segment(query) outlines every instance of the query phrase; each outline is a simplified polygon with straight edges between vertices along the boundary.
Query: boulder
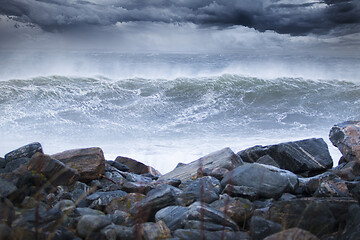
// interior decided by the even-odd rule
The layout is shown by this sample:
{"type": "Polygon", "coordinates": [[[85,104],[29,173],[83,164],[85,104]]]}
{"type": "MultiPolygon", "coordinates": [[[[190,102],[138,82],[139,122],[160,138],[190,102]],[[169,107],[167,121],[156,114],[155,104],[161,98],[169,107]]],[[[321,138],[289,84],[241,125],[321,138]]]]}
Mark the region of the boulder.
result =
{"type": "Polygon", "coordinates": [[[270,156],[269,155],[265,155],[261,157],[256,161],[256,163],[268,165],[273,166],[279,168],[280,168],[280,167],[276,161],[270,156]]]}
{"type": "Polygon", "coordinates": [[[72,185],[78,179],[78,175],[76,170],[67,166],[63,163],[47,155],[38,152],[34,154],[28,163],[27,168],[30,171],[35,171],[44,175],[48,179],[51,184],[55,186],[62,185],[72,185]]]}
{"type": "Polygon", "coordinates": [[[250,236],[247,233],[239,231],[235,232],[223,231],[209,231],[194,229],[178,229],[174,232],[173,236],[174,234],[175,239],[190,240],[198,239],[215,240],[220,240],[218,239],[227,240],[250,240],[250,236]]]}
{"type": "Polygon", "coordinates": [[[0,169],[1,169],[5,168],[6,164],[6,163],[5,159],[0,157],[0,169]]]}
{"type": "Polygon", "coordinates": [[[360,163],[356,161],[353,161],[349,162],[345,162],[341,164],[330,170],[328,171],[330,171],[338,176],[344,180],[349,181],[353,181],[356,179],[360,178],[360,163]]]}
{"type": "Polygon", "coordinates": [[[0,198],[0,224],[6,224],[10,226],[15,218],[15,211],[13,203],[6,198],[0,198]]]}
{"type": "Polygon", "coordinates": [[[360,207],[358,204],[354,204],[349,207],[347,216],[346,224],[341,236],[340,240],[346,240],[359,239],[360,233],[360,224],[359,226],[360,218],[360,207]]]}
{"type": "Polygon", "coordinates": [[[259,216],[253,216],[250,221],[250,230],[251,236],[253,240],[261,240],[268,236],[281,231],[283,227],[279,224],[269,220],[263,218],[259,216]]]}
{"type": "Polygon", "coordinates": [[[6,180],[0,178],[0,198],[7,197],[12,194],[13,194],[17,191],[17,187],[12,183],[6,180]]]}
{"type": "Polygon", "coordinates": [[[284,240],[319,240],[319,238],[314,235],[310,232],[302,229],[300,228],[295,227],[293,228],[287,229],[271,235],[263,239],[266,240],[277,240],[279,239],[284,240]]]}
{"type": "Polygon", "coordinates": [[[10,152],[5,155],[5,161],[8,163],[16,159],[21,158],[30,158],[37,152],[43,153],[42,147],[40,143],[36,142],[26,145],[21,147],[15,150],[10,152]]]}
{"type": "Polygon", "coordinates": [[[131,193],[139,193],[146,194],[151,190],[155,188],[155,185],[150,183],[132,182],[125,181],[121,186],[121,189],[126,192],[131,193]]]}
{"type": "Polygon", "coordinates": [[[157,223],[149,222],[141,224],[140,224],[139,228],[137,232],[141,238],[135,238],[137,239],[152,240],[159,239],[167,239],[171,237],[170,229],[168,228],[164,222],[160,220],[161,221],[155,222],[157,223]]]}
{"type": "Polygon", "coordinates": [[[215,178],[210,176],[206,176],[195,180],[190,183],[183,191],[183,192],[180,196],[181,198],[186,199],[186,202],[202,201],[206,203],[210,203],[218,199],[219,199],[220,185],[220,184],[219,180],[215,178]]]}
{"type": "Polygon", "coordinates": [[[107,226],[101,230],[103,236],[105,236],[105,239],[112,240],[120,239],[123,240],[132,240],[136,239],[134,235],[134,228],[132,227],[121,226],[112,224],[107,226]]]}
{"type": "Polygon", "coordinates": [[[313,138],[299,141],[289,142],[266,146],[257,146],[243,150],[238,153],[245,162],[257,162],[261,157],[270,156],[277,164],[281,169],[285,169],[297,174],[314,175],[332,168],[333,162],[329,152],[327,144],[320,138],[313,138]]]}
{"type": "Polygon", "coordinates": [[[228,196],[225,197],[214,202],[209,205],[211,207],[219,211],[224,213],[228,216],[240,226],[243,226],[246,221],[251,217],[254,210],[253,203],[248,200],[249,199],[239,198],[232,198],[228,196]]]}
{"type": "Polygon", "coordinates": [[[227,226],[224,226],[221,224],[205,221],[193,220],[186,220],[188,221],[184,221],[184,229],[196,229],[210,231],[219,231],[223,230],[228,231],[233,231],[233,229],[227,226]]]}
{"type": "Polygon", "coordinates": [[[77,207],[79,208],[76,208],[76,212],[81,216],[88,215],[104,215],[104,213],[98,210],[95,210],[90,208],[84,207],[85,208],[81,207],[77,207]]]}
{"type": "Polygon", "coordinates": [[[211,169],[209,168],[207,168],[203,169],[201,173],[201,171],[198,172],[198,177],[201,177],[200,174],[202,174],[202,176],[211,176],[216,178],[221,181],[222,179],[229,170],[225,168],[219,167],[211,169]]]}
{"type": "Polygon", "coordinates": [[[340,151],[347,162],[351,161],[355,161],[360,163],[360,121],[347,121],[335,125],[331,128],[329,136],[331,141],[340,151]]]}
{"type": "Polygon", "coordinates": [[[137,202],[139,202],[145,198],[145,195],[138,193],[130,193],[121,198],[116,198],[111,200],[111,201],[106,207],[105,212],[109,214],[113,213],[117,210],[123,211],[129,213],[130,213],[130,209],[133,207],[136,207],[139,203],[137,202]]]}
{"type": "Polygon", "coordinates": [[[258,193],[257,193],[255,188],[251,187],[243,186],[237,186],[229,184],[226,184],[226,185],[224,188],[222,193],[225,193],[232,197],[239,197],[246,198],[250,200],[254,200],[258,197],[258,193]]]}
{"type": "Polygon", "coordinates": [[[99,210],[103,210],[106,206],[107,208],[108,204],[115,199],[120,199],[127,195],[127,193],[121,190],[116,190],[118,191],[100,192],[96,192],[92,194],[87,197],[86,198],[87,201],[92,202],[90,206],[90,208],[93,208],[99,210]]]}
{"type": "Polygon", "coordinates": [[[98,179],[105,171],[105,161],[103,151],[99,148],[87,148],[83,149],[79,149],[69,150],[59,153],[50,156],[64,163],[69,167],[77,170],[80,176],[79,180],[85,182],[89,182],[94,179],[98,179]]]}
{"type": "Polygon", "coordinates": [[[221,182],[221,186],[224,187],[228,184],[239,186],[244,186],[253,188],[259,195],[267,198],[276,197],[274,198],[280,197],[282,193],[292,191],[297,187],[298,183],[298,179],[296,175],[286,170],[284,170],[271,166],[260,164],[255,163],[251,164],[246,164],[238,167],[226,174],[221,182]]]}
{"type": "Polygon", "coordinates": [[[164,222],[171,231],[178,229],[183,227],[183,220],[185,217],[188,209],[186,207],[180,206],[169,206],[160,210],[156,213],[155,218],[156,222],[160,221],[160,220],[164,222]]]}
{"type": "Polygon", "coordinates": [[[85,239],[93,239],[93,237],[100,233],[101,230],[107,226],[111,224],[111,220],[107,217],[102,215],[85,215],[80,218],[80,219],[77,225],[76,229],[79,236],[85,239]]]}
{"type": "Polygon", "coordinates": [[[224,168],[230,170],[234,168],[243,164],[242,159],[237,155],[229,148],[224,148],[224,149],[211,153],[203,157],[188,164],[183,164],[177,167],[169,173],[160,176],[160,180],[177,178],[184,182],[197,177],[199,169],[207,169],[224,168]]]}
{"type": "Polygon", "coordinates": [[[115,159],[115,162],[123,164],[127,166],[130,172],[137,174],[142,174],[149,173],[153,175],[161,175],[159,171],[150,166],[148,166],[140,162],[130,158],[119,156],[115,159]]]}
{"type": "Polygon", "coordinates": [[[130,170],[126,165],[119,162],[111,161],[106,161],[106,163],[107,163],[111,166],[115,168],[120,171],[127,172],[130,170]]]}

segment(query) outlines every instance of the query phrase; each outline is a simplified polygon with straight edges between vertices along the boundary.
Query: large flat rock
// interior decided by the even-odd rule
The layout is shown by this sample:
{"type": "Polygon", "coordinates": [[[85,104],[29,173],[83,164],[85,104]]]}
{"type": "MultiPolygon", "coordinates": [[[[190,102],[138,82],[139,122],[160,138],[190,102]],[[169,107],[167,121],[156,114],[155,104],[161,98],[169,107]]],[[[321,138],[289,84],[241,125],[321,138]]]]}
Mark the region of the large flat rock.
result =
{"type": "Polygon", "coordinates": [[[196,178],[199,168],[205,169],[224,168],[231,170],[236,167],[242,165],[243,163],[242,159],[229,148],[224,148],[224,149],[211,153],[203,157],[188,164],[183,164],[177,167],[170,172],[160,177],[160,180],[171,179],[175,179],[173,178],[179,179],[184,182],[193,178],[196,178]]]}

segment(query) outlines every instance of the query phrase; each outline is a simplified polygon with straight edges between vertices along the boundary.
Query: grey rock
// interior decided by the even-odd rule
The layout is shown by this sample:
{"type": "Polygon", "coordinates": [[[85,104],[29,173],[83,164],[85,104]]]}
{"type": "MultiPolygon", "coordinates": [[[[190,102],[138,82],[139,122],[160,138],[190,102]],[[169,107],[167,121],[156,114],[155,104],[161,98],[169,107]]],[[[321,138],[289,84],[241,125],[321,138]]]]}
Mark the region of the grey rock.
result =
{"type": "Polygon", "coordinates": [[[183,219],[184,219],[188,209],[186,207],[180,206],[168,206],[158,211],[155,216],[155,220],[158,221],[162,220],[167,226],[171,231],[178,229],[183,227],[183,219]]]}
{"type": "Polygon", "coordinates": [[[263,218],[258,216],[253,216],[250,221],[250,229],[251,235],[253,240],[261,240],[268,236],[281,231],[283,227],[279,224],[263,218]]]}
{"type": "Polygon", "coordinates": [[[85,215],[80,218],[76,229],[79,236],[86,239],[90,239],[91,236],[95,233],[99,233],[102,229],[111,224],[111,220],[108,217],[100,215],[85,215]]]}
{"type": "Polygon", "coordinates": [[[346,224],[341,236],[340,240],[348,240],[359,239],[360,235],[360,224],[359,226],[360,218],[360,207],[358,204],[354,204],[349,207],[347,216],[346,224]]]}
{"type": "Polygon", "coordinates": [[[129,216],[130,215],[126,212],[118,210],[114,210],[116,211],[112,214],[108,214],[108,215],[111,219],[114,224],[118,225],[122,225],[126,224],[129,216]]]}
{"type": "MultiPolygon", "coordinates": [[[[202,170],[202,173],[200,170],[200,174],[202,174],[204,176],[211,176],[216,178],[221,181],[222,179],[229,170],[225,168],[219,167],[217,168],[206,168],[202,170]]],[[[198,174],[199,176],[199,171],[198,174]]]]}
{"type": "Polygon", "coordinates": [[[345,182],[340,182],[330,181],[328,182],[322,182],[313,195],[315,197],[349,197],[349,192],[347,186],[345,182]]]}
{"type": "Polygon", "coordinates": [[[222,187],[224,187],[228,184],[240,186],[244,186],[253,188],[259,195],[265,197],[269,198],[274,197],[280,197],[282,193],[287,192],[293,191],[297,187],[298,183],[298,179],[296,175],[288,171],[284,170],[271,166],[254,163],[252,164],[247,164],[238,167],[226,174],[226,175],[221,182],[222,187]]]}
{"type": "Polygon", "coordinates": [[[87,201],[92,202],[90,206],[90,208],[93,208],[99,210],[103,210],[111,201],[115,199],[119,199],[127,195],[127,193],[121,190],[116,190],[118,191],[100,192],[96,192],[90,195],[86,198],[87,201]]]}
{"type": "Polygon", "coordinates": [[[10,152],[5,155],[5,161],[8,163],[16,159],[23,158],[30,158],[37,152],[43,153],[42,147],[40,143],[36,142],[26,145],[21,147],[15,150],[10,152]]]}
{"type": "Polygon", "coordinates": [[[222,193],[224,194],[225,193],[233,197],[241,197],[246,198],[251,200],[255,200],[258,196],[258,193],[257,193],[255,188],[246,186],[237,186],[229,184],[226,184],[226,185],[224,188],[222,193]]]}
{"type": "Polygon", "coordinates": [[[107,226],[101,230],[102,234],[107,238],[104,239],[113,240],[119,239],[124,240],[131,240],[135,239],[133,226],[131,227],[121,226],[112,224],[107,226]]]}
{"type": "Polygon", "coordinates": [[[79,181],[76,181],[72,188],[71,195],[71,199],[75,202],[78,207],[87,207],[88,205],[88,204],[85,199],[91,192],[91,188],[86,184],[79,181]]]}
{"type": "Polygon", "coordinates": [[[355,179],[359,178],[360,174],[360,163],[356,161],[352,161],[348,162],[345,162],[341,164],[330,170],[330,171],[338,176],[344,180],[350,181],[354,181],[355,179]]]}
{"type": "Polygon", "coordinates": [[[308,231],[304,230],[300,228],[295,227],[293,228],[287,229],[271,235],[263,239],[266,240],[276,240],[280,239],[285,240],[320,240],[317,237],[308,231]]]}
{"type": "MultiPolygon", "coordinates": [[[[137,230],[138,236],[136,237],[140,237],[142,238],[141,239],[148,240],[163,239],[167,239],[171,237],[171,234],[169,229],[165,224],[162,220],[159,221],[155,223],[151,222],[140,224],[138,231],[137,230]]],[[[140,238],[136,238],[139,239],[140,239],[140,238]]]]}
{"type": "Polygon", "coordinates": [[[186,202],[202,201],[206,203],[210,203],[218,199],[219,199],[220,185],[220,184],[219,180],[215,178],[210,176],[206,176],[195,180],[190,183],[183,191],[183,193],[179,196],[184,199],[186,198],[186,202]]]}
{"type": "Polygon", "coordinates": [[[115,198],[106,206],[105,211],[107,214],[111,214],[118,210],[123,211],[127,213],[130,213],[130,211],[133,207],[135,209],[140,205],[140,201],[144,199],[145,197],[145,195],[138,193],[130,193],[121,198],[115,198]]]}
{"type": "Polygon", "coordinates": [[[268,165],[273,166],[279,168],[280,168],[279,164],[270,156],[269,155],[265,155],[261,157],[256,161],[256,163],[268,165]]]}
{"type": "Polygon", "coordinates": [[[7,163],[4,169],[5,174],[6,172],[10,173],[14,171],[19,168],[19,167],[24,166],[26,167],[28,162],[30,159],[31,158],[22,157],[24,158],[18,158],[11,161],[7,163]]]}
{"type": "Polygon", "coordinates": [[[15,218],[15,211],[13,203],[6,198],[0,198],[0,223],[4,223],[10,226],[15,218]]]}
{"type": "Polygon", "coordinates": [[[6,163],[5,159],[0,157],[0,169],[5,168],[6,164],[6,163]]]}
{"type": "Polygon", "coordinates": [[[174,233],[174,237],[179,239],[186,240],[200,239],[213,240],[217,240],[221,239],[226,240],[235,240],[233,239],[242,240],[250,240],[250,236],[247,233],[239,231],[235,232],[223,231],[205,231],[194,229],[177,229],[174,233]]]}
{"type": "Polygon", "coordinates": [[[3,179],[0,178],[0,198],[7,197],[12,194],[13,194],[17,191],[17,187],[12,183],[3,179]]]}
{"type": "Polygon", "coordinates": [[[88,215],[105,215],[104,213],[98,210],[95,210],[90,208],[84,207],[86,208],[81,207],[77,207],[76,209],[77,213],[81,216],[88,215]]]}
{"type": "Polygon", "coordinates": [[[128,181],[132,182],[145,183],[149,183],[153,182],[153,179],[148,177],[143,176],[138,174],[125,172],[121,172],[121,173],[125,178],[128,181]]]}
{"type": "Polygon", "coordinates": [[[107,161],[105,162],[119,170],[120,171],[128,172],[130,170],[126,165],[119,162],[113,161],[107,161]]]}
{"type": "Polygon", "coordinates": [[[159,171],[150,166],[148,166],[140,162],[130,158],[119,156],[115,159],[115,163],[116,162],[126,165],[129,169],[130,172],[137,174],[142,174],[149,173],[153,175],[161,175],[159,171]]]}
{"type": "Polygon", "coordinates": [[[211,153],[210,154],[192,162],[188,164],[177,167],[169,173],[160,176],[159,180],[171,179],[175,178],[179,179],[183,182],[185,182],[196,177],[198,173],[198,169],[201,168],[205,169],[207,168],[211,169],[218,168],[225,168],[229,170],[234,168],[243,164],[242,159],[237,155],[229,148],[224,148],[224,149],[211,153]]]}
{"type": "Polygon", "coordinates": [[[0,240],[10,240],[15,238],[15,236],[13,230],[6,224],[4,224],[0,223],[0,240]]]}
{"type": "Polygon", "coordinates": [[[132,182],[125,181],[121,186],[121,189],[126,192],[131,193],[139,193],[146,194],[151,190],[155,188],[155,185],[150,183],[132,182]]]}
{"type": "Polygon", "coordinates": [[[229,231],[233,231],[233,229],[229,227],[214,223],[210,222],[195,220],[188,220],[184,222],[184,229],[195,229],[211,231],[220,231],[224,230],[229,231]]]}

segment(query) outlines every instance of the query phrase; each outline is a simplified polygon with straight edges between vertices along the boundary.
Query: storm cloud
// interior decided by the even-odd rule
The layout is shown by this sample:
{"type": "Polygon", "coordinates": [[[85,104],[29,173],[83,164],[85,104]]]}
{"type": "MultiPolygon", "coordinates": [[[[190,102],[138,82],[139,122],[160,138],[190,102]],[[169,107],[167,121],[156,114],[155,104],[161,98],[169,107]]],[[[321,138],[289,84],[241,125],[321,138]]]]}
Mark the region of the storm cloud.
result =
{"type": "Polygon", "coordinates": [[[240,1],[236,0],[155,0],[151,1],[139,0],[45,0],[0,0],[0,14],[8,16],[17,21],[36,25],[46,31],[54,32],[93,26],[112,26],[119,23],[138,22],[153,22],[177,24],[183,24],[192,23],[201,28],[214,27],[222,29],[237,26],[243,26],[256,29],[261,32],[272,30],[281,34],[290,34],[295,36],[312,34],[319,35],[329,34],[342,35],[350,34],[359,31],[360,15],[360,4],[358,0],[321,0],[317,1],[309,0],[244,0],[240,1]]]}

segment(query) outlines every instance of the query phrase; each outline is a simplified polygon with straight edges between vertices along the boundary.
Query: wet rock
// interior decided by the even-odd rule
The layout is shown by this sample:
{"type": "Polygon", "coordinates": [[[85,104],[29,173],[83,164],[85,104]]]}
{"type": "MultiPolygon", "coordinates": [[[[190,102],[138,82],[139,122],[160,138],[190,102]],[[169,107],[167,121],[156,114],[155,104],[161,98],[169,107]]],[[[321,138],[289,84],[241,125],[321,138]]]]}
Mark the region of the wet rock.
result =
{"type": "Polygon", "coordinates": [[[210,204],[210,208],[211,207],[219,211],[224,213],[228,216],[240,226],[242,226],[252,215],[254,209],[253,205],[254,204],[247,199],[241,198],[232,198],[228,196],[214,202],[210,204]]]}
{"type": "Polygon", "coordinates": [[[112,224],[107,226],[100,231],[103,233],[101,234],[107,238],[104,239],[113,240],[119,239],[124,240],[131,240],[136,239],[134,235],[134,231],[133,227],[131,227],[121,226],[112,224]]]}
{"type": "Polygon", "coordinates": [[[178,203],[177,196],[180,190],[174,187],[167,185],[161,185],[150,191],[146,197],[142,200],[136,206],[132,206],[130,210],[131,214],[140,222],[147,222],[147,220],[154,218],[156,212],[161,209],[168,206],[177,205],[178,203]]]}
{"type": "Polygon", "coordinates": [[[319,174],[317,173],[323,172],[332,167],[333,163],[326,144],[322,138],[312,138],[293,142],[281,143],[276,145],[262,146],[257,146],[246,149],[238,153],[245,162],[257,162],[262,157],[268,155],[279,165],[281,169],[285,169],[295,173],[304,174],[305,176],[319,174]]]}
{"type": "Polygon", "coordinates": [[[296,175],[288,171],[284,170],[271,166],[254,163],[252,164],[247,164],[238,167],[231,171],[225,176],[221,182],[222,187],[224,187],[228,184],[239,186],[244,186],[253,188],[259,195],[265,197],[269,198],[274,197],[280,197],[282,193],[292,191],[296,188],[298,184],[298,180],[296,175]]]}
{"type": "Polygon", "coordinates": [[[199,171],[198,173],[198,177],[202,177],[199,175],[207,176],[211,176],[216,178],[221,181],[225,175],[225,174],[229,172],[229,170],[225,168],[219,167],[217,168],[212,168],[214,169],[206,168],[201,171],[203,172],[199,171]]]}
{"type": "Polygon", "coordinates": [[[229,217],[222,212],[219,211],[211,207],[204,203],[203,204],[199,202],[194,203],[188,207],[188,211],[184,220],[184,222],[191,220],[195,220],[200,221],[209,222],[222,225],[230,228],[234,231],[238,231],[239,229],[238,225],[229,217]]]}
{"type": "Polygon", "coordinates": [[[120,199],[123,197],[127,195],[127,193],[123,191],[119,190],[115,191],[103,192],[96,192],[90,195],[86,198],[87,201],[92,202],[90,206],[90,208],[95,208],[93,209],[101,210],[105,209],[112,200],[116,199],[120,199]]]}
{"type": "Polygon", "coordinates": [[[283,227],[279,224],[263,218],[258,216],[253,216],[250,221],[250,228],[251,236],[253,240],[261,240],[268,236],[281,231],[283,227]]]}
{"type": "Polygon", "coordinates": [[[106,163],[107,163],[111,166],[116,168],[116,169],[120,171],[127,172],[130,170],[126,165],[119,162],[113,161],[106,161],[106,163]]]}
{"type": "Polygon", "coordinates": [[[300,228],[295,227],[293,228],[287,229],[269,236],[264,239],[265,240],[279,240],[277,239],[286,240],[316,240],[320,239],[316,237],[316,236],[309,232],[300,228]]]}
{"type": "Polygon", "coordinates": [[[231,240],[235,239],[240,240],[250,240],[250,236],[247,233],[239,231],[235,232],[223,231],[206,231],[194,229],[177,229],[174,233],[174,237],[179,239],[186,240],[200,239],[213,240],[223,239],[226,240],[231,240]]]}
{"type": "Polygon", "coordinates": [[[38,152],[34,154],[28,163],[27,168],[30,171],[35,171],[44,175],[48,179],[51,184],[55,186],[62,185],[70,185],[77,181],[78,177],[77,171],[67,166],[63,163],[47,155],[38,152]]]}
{"type": "Polygon", "coordinates": [[[353,204],[355,205],[351,205],[348,210],[347,218],[345,227],[343,231],[340,239],[345,240],[359,239],[360,233],[360,224],[359,226],[360,218],[360,206],[357,204],[353,204]]]}
{"type": "Polygon", "coordinates": [[[334,125],[330,131],[329,137],[331,142],[339,149],[343,156],[346,161],[356,161],[360,164],[360,121],[347,121],[334,125]]]}
{"type": "Polygon", "coordinates": [[[111,214],[115,212],[117,210],[123,211],[129,213],[130,213],[130,209],[133,207],[136,208],[136,206],[140,204],[139,202],[145,198],[145,195],[138,193],[130,193],[121,198],[117,198],[113,199],[112,200],[106,207],[105,212],[109,214],[111,214]]]}
{"type": "Polygon", "coordinates": [[[85,239],[91,239],[98,234],[100,234],[100,231],[107,226],[111,224],[111,220],[108,217],[100,215],[85,215],[80,218],[76,229],[79,236],[85,239]]]}
{"type": "Polygon", "coordinates": [[[161,220],[162,221],[166,224],[168,228],[172,231],[183,227],[183,219],[184,219],[188,209],[186,207],[180,206],[168,206],[158,211],[155,216],[155,219],[157,222],[161,220]]]}
{"type": "Polygon", "coordinates": [[[224,168],[230,170],[234,168],[243,164],[242,159],[237,155],[229,148],[224,148],[224,149],[214,152],[188,164],[179,166],[175,168],[175,169],[168,173],[163,175],[159,178],[160,180],[177,178],[184,182],[197,177],[198,173],[198,169],[201,168],[205,169],[207,168],[211,169],[220,168],[224,168]]]}
{"type": "Polygon", "coordinates": [[[149,222],[141,224],[139,228],[139,235],[145,240],[165,239],[167,239],[171,237],[171,235],[170,230],[162,220],[159,221],[155,223],[149,222]]]}
{"type": "Polygon", "coordinates": [[[149,173],[153,175],[161,175],[159,171],[156,170],[150,166],[148,166],[142,163],[130,158],[119,156],[115,159],[115,162],[120,163],[125,165],[129,168],[128,172],[129,171],[136,174],[140,174],[149,173]]]}
{"type": "Polygon", "coordinates": [[[12,183],[3,179],[0,178],[0,198],[7,197],[12,194],[13,194],[17,191],[17,187],[12,183]]]}
{"type": "Polygon", "coordinates": [[[23,158],[30,158],[37,152],[43,153],[42,147],[40,143],[36,142],[26,145],[21,147],[15,150],[10,152],[5,155],[5,161],[8,163],[16,159],[23,158]]]}
{"type": "Polygon", "coordinates": [[[225,193],[232,197],[239,197],[246,198],[251,200],[255,200],[258,196],[258,193],[257,193],[255,188],[251,187],[243,186],[237,186],[229,184],[225,184],[227,185],[225,186],[222,193],[224,194],[225,193]]]}
{"type": "Polygon", "coordinates": [[[6,224],[10,226],[11,226],[11,224],[15,218],[15,211],[13,203],[6,198],[0,198],[0,224],[6,224]]]}
{"type": "Polygon", "coordinates": [[[218,199],[219,199],[220,185],[220,184],[219,180],[215,178],[210,176],[206,176],[199,179],[197,179],[191,182],[184,190],[180,197],[184,199],[187,199],[186,202],[202,201],[206,203],[210,203],[218,199]]]}
{"type": "Polygon", "coordinates": [[[50,156],[64,163],[69,167],[77,170],[80,176],[79,180],[85,182],[89,182],[94,179],[98,179],[100,175],[104,174],[105,170],[105,161],[103,151],[99,148],[87,148],[83,149],[78,149],[70,150],[55,154],[50,156]]]}

